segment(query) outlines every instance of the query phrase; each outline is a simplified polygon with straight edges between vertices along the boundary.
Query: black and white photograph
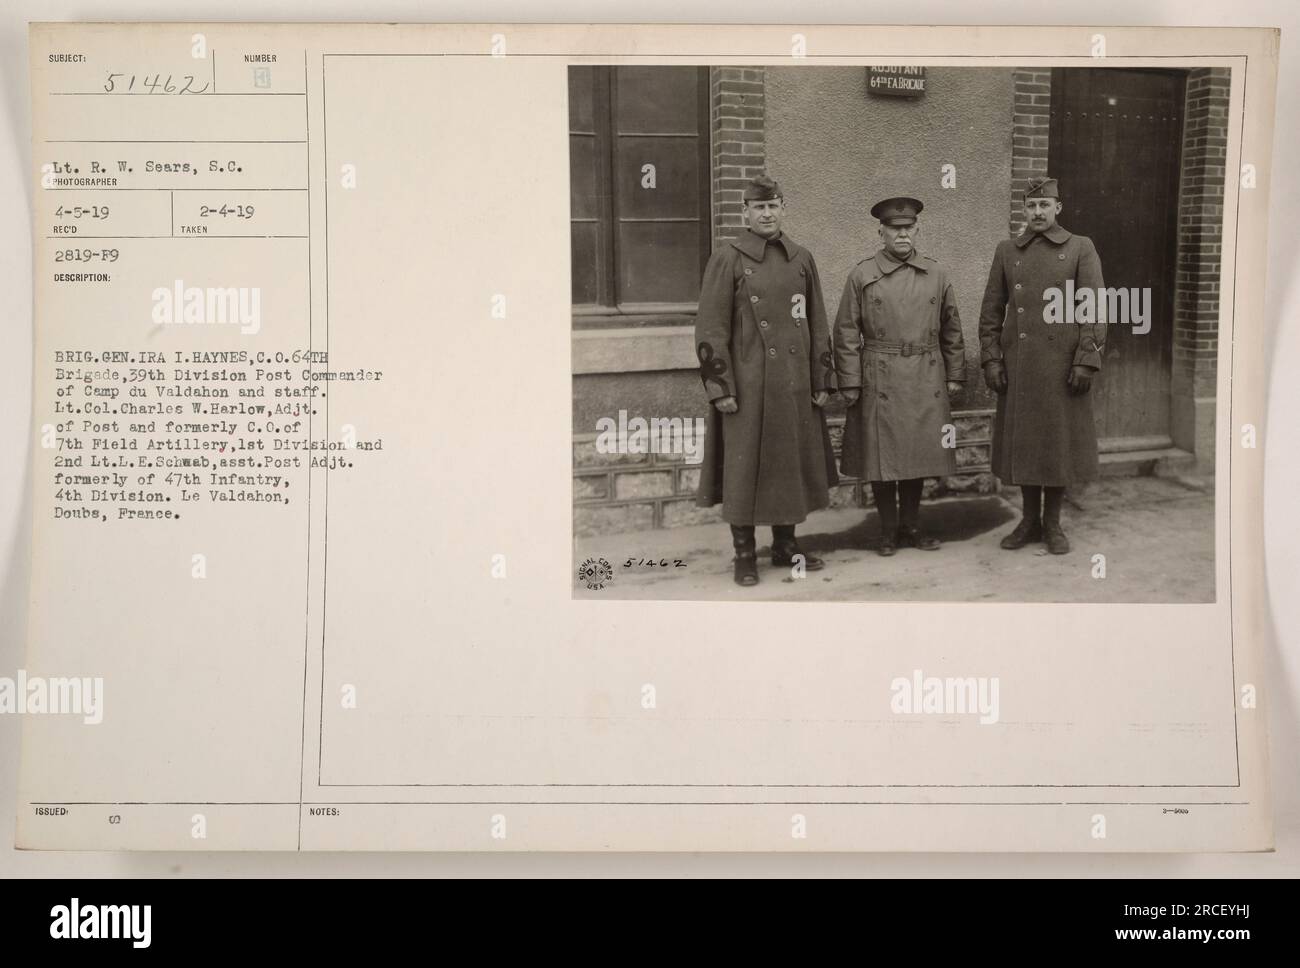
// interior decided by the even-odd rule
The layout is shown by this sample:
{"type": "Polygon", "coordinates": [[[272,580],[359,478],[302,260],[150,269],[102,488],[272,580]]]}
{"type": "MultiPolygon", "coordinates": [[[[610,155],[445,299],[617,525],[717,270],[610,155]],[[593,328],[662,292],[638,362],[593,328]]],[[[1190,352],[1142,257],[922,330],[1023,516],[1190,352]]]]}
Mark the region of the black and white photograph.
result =
{"type": "Polygon", "coordinates": [[[0,872],[48,879],[11,920],[36,941],[175,947],[184,912],[209,902],[52,880],[53,875],[213,877],[512,872],[871,876],[1123,876],[1112,898],[1089,889],[1086,907],[1030,884],[1048,912],[1004,899],[971,914],[1027,946],[1015,919],[1084,940],[1248,940],[1256,913],[1243,892],[1134,885],[1134,873],[1274,876],[1297,868],[1296,675],[1285,645],[1295,617],[1295,412],[1296,180],[1288,163],[1299,83],[1272,15],[1126,11],[1130,27],[1094,7],[1050,25],[1009,6],[982,26],[921,6],[843,12],[809,24],[806,10],[654,11],[657,22],[601,23],[602,11],[544,24],[378,18],[79,19],[20,0],[11,18],[15,152],[8,162],[13,347],[0,415],[13,424],[0,698],[6,789],[0,872]]]}
{"type": "Polygon", "coordinates": [[[880,601],[1213,603],[1216,599],[1216,480],[1223,437],[1219,419],[1220,285],[1230,76],[1223,67],[685,66],[580,66],[569,67],[572,316],[574,596],[585,598],[880,601]]]}

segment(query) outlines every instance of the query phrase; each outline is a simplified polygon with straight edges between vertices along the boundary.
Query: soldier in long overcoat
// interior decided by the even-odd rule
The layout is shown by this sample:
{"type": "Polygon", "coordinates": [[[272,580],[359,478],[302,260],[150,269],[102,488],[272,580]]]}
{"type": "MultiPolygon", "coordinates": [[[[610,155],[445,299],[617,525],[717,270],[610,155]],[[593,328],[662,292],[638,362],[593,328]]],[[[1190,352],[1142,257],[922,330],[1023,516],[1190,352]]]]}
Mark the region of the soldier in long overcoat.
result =
{"type": "Polygon", "coordinates": [[[1001,540],[1002,547],[1013,551],[1041,539],[1052,554],[1065,554],[1070,547],[1059,520],[1065,488],[1096,479],[1099,470],[1095,425],[1089,390],[1102,361],[1106,324],[1097,312],[1079,312],[1085,304],[1068,305],[1068,296],[1091,289],[1093,301],[1104,287],[1100,260],[1091,239],[1070,233],[1055,221],[1061,209],[1057,180],[1048,178],[1032,181],[1025,193],[1026,228],[1020,236],[998,243],[987,283],[980,316],[981,361],[987,386],[998,395],[992,445],[992,465],[995,475],[1005,483],[1022,486],[1025,513],[1015,529],[1001,540]]]}
{"type": "Polygon", "coordinates": [[[833,329],[838,386],[848,405],[841,459],[843,471],[870,481],[882,527],[880,555],[890,556],[900,544],[933,551],[940,542],[919,529],[919,509],[924,479],[957,473],[948,394],[959,391],[965,378],[965,352],[961,324],[952,286],[939,263],[915,251],[922,202],[909,196],[883,200],[872,207],[884,247],[857,265],[848,277],[833,329]]]}
{"type": "Polygon", "coordinates": [[[743,193],[748,231],[711,254],[702,283],[695,334],[701,377],[710,402],[703,464],[696,504],[704,508],[722,503],[722,517],[732,526],[736,581],[744,586],[757,583],[755,525],[772,525],[772,563],[786,567],[801,553],[805,570],[819,570],[825,562],[798,549],[794,526],[829,503],[829,486],[838,480],[822,407],[833,389],[833,368],[823,295],[814,257],[782,231],[784,204],[778,184],[766,176],[756,176],[743,193]]]}

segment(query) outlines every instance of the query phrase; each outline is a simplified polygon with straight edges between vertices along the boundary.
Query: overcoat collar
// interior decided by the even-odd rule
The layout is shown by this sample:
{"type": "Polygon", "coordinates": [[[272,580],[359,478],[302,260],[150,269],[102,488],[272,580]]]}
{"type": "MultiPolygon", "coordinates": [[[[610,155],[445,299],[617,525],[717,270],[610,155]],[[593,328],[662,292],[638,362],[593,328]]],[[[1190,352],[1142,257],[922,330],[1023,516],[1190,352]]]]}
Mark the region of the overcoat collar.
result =
{"type": "Polygon", "coordinates": [[[774,240],[765,239],[750,230],[746,230],[741,236],[731,242],[734,247],[755,261],[761,262],[763,258],[765,249],[769,241],[779,244],[784,250],[788,260],[793,260],[798,250],[797,244],[789,237],[787,233],[783,232],[774,240]]]}
{"type": "Polygon", "coordinates": [[[1071,233],[1058,223],[1043,233],[1035,233],[1027,229],[1013,241],[1020,248],[1025,248],[1033,239],[1035,235],[1040,234],[1050,241],[1056,244],[1062,244],[1071,237],[1071,233]]]}
{"type": "Polygon", "coordinates": [[[903,265],[909,265],[920,271],[928,271],[930,260],[914,251],[912,255],[908,260],[901,262],[887,255],[883,247],[873,257],[875,264],[882,274],[887,274],[891,273],[903,265]]]}

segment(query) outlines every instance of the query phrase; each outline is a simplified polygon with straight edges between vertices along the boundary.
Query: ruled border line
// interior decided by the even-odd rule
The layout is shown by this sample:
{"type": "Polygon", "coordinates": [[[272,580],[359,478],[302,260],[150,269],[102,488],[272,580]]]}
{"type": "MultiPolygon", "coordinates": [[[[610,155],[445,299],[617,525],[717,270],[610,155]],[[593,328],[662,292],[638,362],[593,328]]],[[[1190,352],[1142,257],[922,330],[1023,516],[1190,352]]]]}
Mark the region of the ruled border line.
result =
{"type": "MultiPolygon", "coordinates": [[[[1235,674],[1235,628],[1231,585],[1232,563],[1232,508],[1231,504],[1232,452],[1229,447],[1228,464],[1229,487],[1228,542],[1229,596],[1228,608],[1230,656],[1233,662],[1232,701],[1236,782],[1232,784],[973,784],[849,784],[826,787],[837,789],[1164,789],[1236,789],[1241,787],[1240,756],[1235,674]]],[[[317,789],[356,787],[372,788],[471,788],[492,787],[521,789],[536,788],[629,788],[644,789],[667,788],[704,788],[813,789],[822,785],[792,784],[565,784],[559,783],[537,784],[493,783],[489,784],[441,783],[322,783],[325,667],[327,616],[323,608],[321,639],[321,704],[319,709],[317,789]]],[[[377,52],[321,52],[323,135],[324,142],[325,172],[326,354],[329,350],[329,266],[330,262],[328,209],[329,181],[325,66],[329,57],[495,57],[490,53],[453,54],[413,52],[392,54],[377,52]]],[[[1107,56],[1107,63],[1119,65],[1134,61],[1163,60],[1195,61],[1191,66],[1221,66],[1219,62],[1227,61],[1230,68],[1241,66],[1241,140],[1238,151],[1244,150],[1244,133],[1247,108],[1246,72],[1250,54],[1227,55],[1180,55],[1176,54],[1107,56]]],[[[932,55],[939,59],[977,59],[996,69],[1002,62],[1018,64],[1049,63],[1056,66],[1099,66],[1096,58],[1085,55],[1071,57],[961,54],[957,55],[932,55]]],[[[1237,178],[1237,217],[1234,226],[1234,295],[1229,328],[1234,337],[1231,363],[1235,364],[1235,342],[1237,247],[1240,237],[1240,178],[1237,178]]],[[[329,467],[325,467],[325,533],[322,590],[323,600],[329,601],[324,593],[328,570],[329,467]]],[[[588,63],[621,56],[609,54],[524,53],[509,55],[516,58],[542,56],[578,59],[588,63]]],[[[729,55],[712,59],[710,65],[724,61],[752,63],[790,55],[774,54],[729,55]]],[[[646,58],[660,59],[687,58],[697,61],[711,54],[638,54],[630,55],[639,67],[646,58]]],[[[810,54],[798,60],[822,58],[841,61],[866,55],[810,54]]],[[[507,805],[532,801],[490,801],[507,805]]],[[[666,801],[664,805],[691,805],[690,801],[678,803],[666,801]]],[[[325,417],[328,425],[328,397],[325,417]]],[[[1231,391],[1229,401],[1231,426],[1231,391]]],[[[849,64],[840,66],[870,66],[849,64]]]]}

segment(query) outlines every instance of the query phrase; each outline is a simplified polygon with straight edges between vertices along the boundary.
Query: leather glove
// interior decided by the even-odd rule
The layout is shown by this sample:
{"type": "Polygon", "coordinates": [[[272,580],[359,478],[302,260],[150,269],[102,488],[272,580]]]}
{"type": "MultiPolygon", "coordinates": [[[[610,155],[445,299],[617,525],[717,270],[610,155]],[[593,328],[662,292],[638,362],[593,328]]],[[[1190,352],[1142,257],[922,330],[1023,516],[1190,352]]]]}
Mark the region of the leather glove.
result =
{"type": "Polygon", "coordinates": [[[814,406],[820,408],[824,407],[829,398],[829,393],[823,389],[814,393],[812,400],[814,406]]]}
{"type": "Polygon", "coordinates": [[[1067,385],[1073,395],[1083,395],[1090,391],[1094,372],[1090,367],[1079,365],[1073,365],[1067,378],[1067,385]]]}
{"type": "Polygon", "coordinates": [[[1000,395],[1006,392],[1008,383],[1005,365],[1002,361],[993,360],[986,363],[983,368],[986,385],[990,391],[1000,395]]]}
{"type": "Polygon", "coordinates": [[[720,413],[729,414],[738,412],[738,404],[735,396],[726,396],[714,401],[714,405],[720,413]]]}
{"type": "Polygon", "coordinates": [[[852,407],[857,403],[860,397],[860,390],[855,388],[842,390],[841,393],[847,407],[852,407]]]}

